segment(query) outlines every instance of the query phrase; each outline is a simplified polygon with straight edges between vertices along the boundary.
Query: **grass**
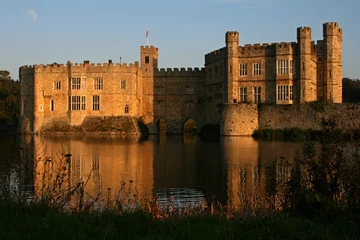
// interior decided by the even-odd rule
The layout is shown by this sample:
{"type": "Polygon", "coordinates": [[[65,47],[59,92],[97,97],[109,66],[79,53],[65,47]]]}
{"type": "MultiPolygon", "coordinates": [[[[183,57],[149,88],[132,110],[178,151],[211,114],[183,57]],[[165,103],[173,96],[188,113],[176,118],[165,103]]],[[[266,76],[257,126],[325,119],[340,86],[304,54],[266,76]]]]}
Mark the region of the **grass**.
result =
{"type": "Polygon", "coordinates": [[[78,213],[70,215],[59,214],[56,210],[43,205],[36,204],[26,207],[13,202],[0,200],[0,239],[7,239],[360,239],[360,227],[357,221],[353,221],[343,218],[329,219],[324,217],[313,220],[282,214],[259,218],[254,218],[245,220],[235,219],[230,220],[220,216],[197,216],[181,218],[172,218],[161,220],[154,219],[148,214],[141,210],[128,213],[124,213],[120,215],[110,211],[106,211],[102,213],[78,213]]]}

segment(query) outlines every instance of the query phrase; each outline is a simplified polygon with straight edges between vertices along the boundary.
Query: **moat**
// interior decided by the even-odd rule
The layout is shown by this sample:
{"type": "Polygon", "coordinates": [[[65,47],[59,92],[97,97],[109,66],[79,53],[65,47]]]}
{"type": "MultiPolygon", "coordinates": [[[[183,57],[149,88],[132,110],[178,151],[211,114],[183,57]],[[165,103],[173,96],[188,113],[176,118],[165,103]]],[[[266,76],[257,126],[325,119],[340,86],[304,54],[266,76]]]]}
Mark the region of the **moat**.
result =
{"type": "Polygon", "coordinates": [[[49,156],[55,164],[61,157],[61,153],[71,153],[71,182],[82,181],[86,182],[85,190],[87,198],[91,198],[100,193],[104,196],[114,196],[120,191],[121,185],[125,183],[126,190],[131,184],[131,194],[135,194],[140,198],[150,198],[158,194],[160,201],[172,201],[181,204],[187,202],[196,203],[202,200],[215,198],[224,204],[236,204],[239,200],[239,194],[250,196],[265,196],[271,186],[270,181],[276,177],[266,172],[266,165],[272,163],[276,158],[284,157],[292,161],[297,154],[301,154],[301,144],[292,142],[268,141],[259,141],[249,137],[223,137],[218,141],[213,142],[205,141],[194,135],[182,136],[151,136],[145,140],[135,137],[103,136],[68,137],[60,136],[54,137],[48,136],[0,137],[1,165],[1,175],[15,191],[27,191],[29,196],[39,194],[42,178],[31,176],[28,172],[44,173],[44,165],[32,163],[29,159],[36,159],[49,156]],[[27,170],[15,167],[12,171],[7,171],[7,159],[16,159],[12,162],[18,165],[18,157],[27,164],[27,170]]]}

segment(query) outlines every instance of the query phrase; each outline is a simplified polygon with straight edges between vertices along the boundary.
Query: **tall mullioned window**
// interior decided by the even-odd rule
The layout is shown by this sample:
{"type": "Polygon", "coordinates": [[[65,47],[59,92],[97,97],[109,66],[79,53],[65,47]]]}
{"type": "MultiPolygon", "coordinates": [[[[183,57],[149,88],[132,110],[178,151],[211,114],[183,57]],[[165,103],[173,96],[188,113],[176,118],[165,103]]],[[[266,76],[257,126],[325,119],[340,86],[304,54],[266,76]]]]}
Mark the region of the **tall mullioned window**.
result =
{"type": "Polygon", "coordinates": [[[240,102],[244,103],[247,102],[247,87],[241,87],[240,90],[240,102]]]}
{"type": "Polygon", "coordinates": [[[254,87],[254,102],[257,103],[261,103],[261,88],[260,86],[258,87],[254,87]]]}
{"type": "Polygon", "coordinates": [[[75,77],[71,78],[71,89],[74,90],[79,90],[81,85],[81,78],[79,77],[75,77]]]}
{"type": "Polygon", "coordinates": [[[240,64],[240,76],[246,76],[247,74],[247,63],[243,64],[240,64]]]}
{"type": "Polygon", "coordinates": [[[100,109],[100,96],[98,95],[94,95],[93,98],[93,106],[92,110],[95,111],[99,111],[100,109]]]}
{"type": "Polygon", "coordinates": [[[127,105],[125,105],[125,113],[129,113],[129,106],[127,105]]]}
{"type": "Polygon", "coordinates": [[[277,74],[290,74],[288,73],[292,74],[293,72],[293,60],[278,60],[277,63],[277,74]]]}
{"type": "Polygon", "coordinates": [[[103,90],[103,78],[95,78],[94,81],[94,90],[103,90]]]}
{"type": "Polygon", "coordinates": [[[261,70],[262,64],[260,63],[254,63],[253,66],[253,75],[261,75],[262,73],[262,68],[261,70]]]}
{"type": "Polygon", "coordinates": [[[69,96],[68,99],[68,110],[71,111],[76,111],[85,110],[86,108],[86,97],[84,96],[69,96]]]}
{"type": "Polygon", "coordinates": [[[284,101],[293,100],[293,86],[289,85],[281,85],[277,86],[277,100],[280,101],[284,101]]]}

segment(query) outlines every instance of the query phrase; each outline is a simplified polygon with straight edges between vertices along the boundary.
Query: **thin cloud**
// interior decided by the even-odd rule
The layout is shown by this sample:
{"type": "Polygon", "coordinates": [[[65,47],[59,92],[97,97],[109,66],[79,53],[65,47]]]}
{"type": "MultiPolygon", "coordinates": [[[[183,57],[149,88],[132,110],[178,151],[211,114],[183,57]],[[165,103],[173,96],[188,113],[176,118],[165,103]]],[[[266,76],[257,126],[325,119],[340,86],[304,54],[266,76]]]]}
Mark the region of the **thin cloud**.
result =
{"type": "Polygon", "coordinates": [[[28,14],[32,19],[34,21],[38,20],[37,19],[37,13],[35,11],[31,10],[30,11],[29,9],[28,14]]]}

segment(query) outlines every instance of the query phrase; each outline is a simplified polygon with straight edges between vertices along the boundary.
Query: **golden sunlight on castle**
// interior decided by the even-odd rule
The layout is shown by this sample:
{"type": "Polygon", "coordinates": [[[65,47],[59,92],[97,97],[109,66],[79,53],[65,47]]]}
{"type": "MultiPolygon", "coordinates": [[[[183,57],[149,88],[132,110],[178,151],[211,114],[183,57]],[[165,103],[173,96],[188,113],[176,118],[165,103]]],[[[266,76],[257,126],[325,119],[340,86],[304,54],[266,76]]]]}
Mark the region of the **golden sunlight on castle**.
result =
{"type": "MultiPolygon", "coordinates": [[[[80,64],[75,63],[26,66],[20,67],[21,95],[21,132],[41,133],[42,128],[61,119],[71,126],[81,125],[86,118],[97,117],[125,116],[141,120],[148,126],[150,133],[158,133],[157,124],[160,120],[166,122],[166,131],[172,133],[182,133],[184,124],[190,118],[195,120],[199,129],[205,124],[221,124],[226,114],[220,112],[219,104],[256,104],[260,103],[299,104],[316,100],[334,103],[342,103],[342,30],[337,23],[323,23],[323,39],[316,42],[311,39],[311,29],[307,27],[297,28],[297,42],[258,44],[239,46],[240,37],[238,32],[226,32],[225,47],[211,52],[205,55],[205,67],[201,69],[158,69],[158,48],[152,46],[140,47],[140,61],[130,65],[110,62],[103,64],[96,64],[86,61],[80,64]]],[[[248,132],[258,126],[250,126],[248,132]]]]}

